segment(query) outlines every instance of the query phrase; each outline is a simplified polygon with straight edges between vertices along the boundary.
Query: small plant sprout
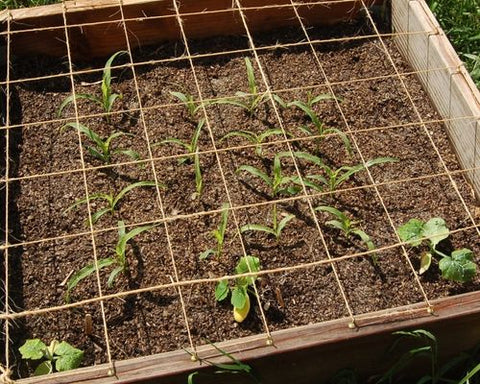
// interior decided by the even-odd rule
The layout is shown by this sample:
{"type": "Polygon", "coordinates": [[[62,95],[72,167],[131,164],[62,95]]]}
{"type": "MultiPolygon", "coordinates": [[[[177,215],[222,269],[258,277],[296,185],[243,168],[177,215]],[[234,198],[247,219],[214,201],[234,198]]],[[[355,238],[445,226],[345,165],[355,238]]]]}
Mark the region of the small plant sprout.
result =
{"type": "Polygon", "coordinates": [[[183,103],[189,114],[189,116],[192,120],[196,120],[196,116],[198,112],[202,107],[203,106],[207,104],[208,103],[199,103],[195,101],[193,95],[192,95],[188,93],[184,93],[177,91],[170,91],[170,94],[176,98],[181,102],[183,103]]]}
{"type": "Polygon", "coordinates": [[[318,136],[315,140],[317,147],[317,152],[320,143],[324,136],[332,134],[338,135],[342,141],[346,150],[350,155],[352,152],[351,144],[346,134],[337,128],[330,127],[326,127],[323,121],[320,119],[312,108],[314,104],[322,100],[332,99],[333,97],[327,94],[322,94],[312,98],[309,96],[307,103],[295,100],[287,105],[289,106],[293,106],[303,111],[310,120],[313,125],[312,128],[305,125],[298,127],[302,132],[309,136],[318,136]]]}
{"type": "MultiPolygon", "coordinates": [[[[126,233],[124,222],[119,220],[118,225],[118,238],[116,246],[114,250],[114,255],[110,257],[99,259],[97,264],[99,270],[114,265],[115,267],[110,274],[110,275],[107,281],[107,286],[112,287],[117,277],[121,273],[126,273],[128,270],[128,261],[126,257],[126,251],[128,242],[141,233],[151,229],[156,225],[150,225],[137,227],[126,233]]],[[[70,292],[77,286],[79,282],[86,278],[95,272],[97,268],[94,262],[84,267],[74,274],[68,279],[67,285],[66,302],[70,302],[70,292]]]]}
{"type": "MultiPolygon", "coordinates": [[[[331,192],[336,191],[340,186],[351,178],[355,174],[373,166],[385,163],[397,162],[397,158],[385,157],[381,157],[369,160],[364,164],[359,164],[352,166],[342,166],[336,169],[334,169],[325,164],[322,159],[318,157],[305,152],[294,152],[294,156],[300,159],[306,160],[311,162],[318,166],[326,175],[307,175],[303,181],[305,185],[317,191],[322,192],[326,189],[331,192]]],[[[300,180],[298,178],[294,181],[300,184],[300,180]]]]}
{"type": "MultiPolygon", "coordinates": [[[[356,225],[360,222],[356,221],[352,221],[346,214],[335,208],[330,206],[319,206],[315,208],[315,211],[319,211],[328,213],[334,216],[337,219],[327,221],[325,224],[333,228],[338,229],[343,232],[344,236],[348,238],[352,236],[357,236],[367,247],[370,252],[376,249],[376,248],[373,242],[369,236],[361,229],[356,225]]],[[[375,253],[371,253],[371,257],[374,264],[376,265],[378,260],[378,255],[375,253]]]]}
{"type": "Polygon", "coordinates": [[[218,100],[213,103],[218,104],[227,104],[242,108],[244,110],[248,113],[250,117],[254,116],[258,108],[262,103],[266,101],[267,97],[266,93],[259,94],[254,72],[253,66],[249,58],[246,56],[245,61],[249,90],[249,93],[241,92],[240,91],[235,94],[236,98],[223,98],[218,100]]]}
{"type": "MultiPolygon", "coordinates": [[[[242,165],[237,169],[237,173],[241,171],[245,171],[263,180],[270,190],[270,197],[274,199],[283,194],[291,195],[295,195],[300,192],[301,188],[300,186],[294,184],[298,178],[295,176],[284,176],[281,167],[281,158],[286,154],[282,153],[275,156],[273,164],[272,176],[267,175],[266,173],[252,166],[246,165],[242,165]]],[[[288,215],[278,222],[277,203],[272,203],[272,227],[259,224],[247,224],[241,227],[241,232],[252,231],[262,231],[271,234],[278,240],[284,228],[295,216],[293,215],[288,215]]]]}
{"type": "Polygon", "coordinates": [[[72,346],[68,342],[62,341],[52,340],[48,347],[41,339],[28,339],[19,349],[23,359],[36,361],[39,360],[43,360],[36,368],[34,372],[34,376],[38,376],[52,373],[55,371],[59,372],[71,370],[77,368],[80,364],[84,356],[84,352],[72,346]]]}
{"type": "Polygon", "coordinates": [[[191,164],[192,162],[191,156],[192,158],[198,151],[198,141],[203,127],[205,123],[205,119],[201,118],[199,121],[191,139],[189,143],[181,140],[177,138],[168,138],[158,143],[154,143],[152,146],[175,144],[180,146],[187,151],[188,156],[183,157],[179,158],[178,163],[181,164],[187,163],[191,164]]]}
{"type": "MultiPolygon", "coordinates": [[[[222,301],[226,299],[231,292],[231,303],[234,307],[233,311],[234,319],[239,323],[244,321],[250,310],[250,304],[249,291],[253,285],[258,276],[254,275],[247,277],[239,277],[235,279],[235,283],[233,287],[230,286],[228,280],[222,280],[218,282],[215,291],[215,297],[217,301],[222,301]]],[[[254,273],[260,271],[260,263],[259,258],[252,256],[243,256],[239,261],[235,269],[235,273],[238,274],[254,273]]],[[[250,292],[254,294],[254,290],[250,292]]]]}
{"type": "Polygon", "coordinates": [[[87,150],[92,156],[106,164],[110,164],[112,160],[112,155],[125,155],[137,161],[140,157],[136,151],[129,149],[112,149],[111,147],[112,141],[122,136],[134,137],[133,134],[122,132],[114,132],[110,134],[110,136],[105,139],[102,138],[91,129],[80,123],[71,122],[64,125],[61,129],[62,132],[68,128],[76,129],[96,145],[94,147],[86,146],[87,150]]]}
{"type": "Polygon", "coordinates": [[[422,244],[427,243],[429,250],[422,253],[421,258],[419,274],[423,274],[430,268],[434,254],[440,257],[439,266],[443,278],[453,281],[462,282],[467,282],[472,280],[476,273],[476,265],[474,262],[474,253],[469,249],[465,248],[454,250],[450,256],[436,249],[438,244],[449,237],[450,232],[442,218],[436,217],[424,222],[418,219],[411,219],[405,224],[398,228],[398,234],[401,240],[409,244],[414,247],[418,247],[422,244]]]}
{"type": "Polygon", "coordinates": [[[223,248],[228,219],[229,209],[229,204],[225,202],[222,207],[221,219],[217,229],[213,230],[211,233],[216,240],[217,241],[217,245],[215,249],[208,249],[200,254],[199,258],[202,260],[207,258],[211,255],[215,255],[218,259],[222,254],[223,248]]]}
{"type": "Polygon", "coordinates": [[[255,144],[255,152],[257,156],[261,157],[263,153],[262,143],[271,136],[278,135],[283,137],[283,131],[280,129],[269,129],[259,134],[250,131],[244,130],[238,130],[232,131],[228,133],[220,139],[220,142],[228,138],[235,137],[240,137],[244,138],[253,144],[255,144]]]}
{"type": "Polygon", "coordinates": [[[79,99],[86,99],[94,102],[102,106],[103,110],[106,114],[106,118],[107,122],[110,122],[110,115],[115,101],[122,98],[122,94],[112,93],[111,80],[112,80],[111,71],[111,67],[114,60],[121,55],[128,53],[125,51],[119,51],[112,55],[107,61],[104,67],[101,85],[101,90],[102,96],[101,98],[97,96],[89,94],[75,94],[68,97],[61,103],[58,112],[59,118],[66,106],[79,99]]]}
{"type": "MultiPolygon", "coordinates": [[[[93,200],[102,200],[108,203],[106,207],[92,214],[91,219],[92,224],[94,224],[104,215],[108,213],[112,213],[112,214],[116,211],[118,204],[126,194],[136,188],[143,187],[153,187],[157,185],[154,181],[141,181],[140,182],[136,182],[129,185],[116,194],[98,193],[90,195],[83,199],[78,200],[64,211],[65,213],[81,205],[93,200]]],[[[164,185],[159,185],[162,187],[164,185]]],[[[87,220],[87,225],[89,224],[87,220]]]]}

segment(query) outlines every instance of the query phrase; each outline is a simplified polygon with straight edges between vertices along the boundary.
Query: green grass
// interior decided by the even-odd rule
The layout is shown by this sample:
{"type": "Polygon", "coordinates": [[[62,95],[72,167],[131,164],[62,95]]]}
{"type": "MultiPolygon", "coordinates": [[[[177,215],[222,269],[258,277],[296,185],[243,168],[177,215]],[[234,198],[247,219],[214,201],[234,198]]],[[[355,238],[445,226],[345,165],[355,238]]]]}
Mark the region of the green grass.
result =
{"type": "Polygon", "coordinates": [[[61,2],[61,0],[0,0],[0,10],[7,9],[12,9],[30,7],[52,4],[61,2]]]}
{"type": "Polygon", "coordinates": [[[428,3],[455,48],[464,62],[476,84],[480,89],[480,2],[477,0],[428,0],[428,3]]]}

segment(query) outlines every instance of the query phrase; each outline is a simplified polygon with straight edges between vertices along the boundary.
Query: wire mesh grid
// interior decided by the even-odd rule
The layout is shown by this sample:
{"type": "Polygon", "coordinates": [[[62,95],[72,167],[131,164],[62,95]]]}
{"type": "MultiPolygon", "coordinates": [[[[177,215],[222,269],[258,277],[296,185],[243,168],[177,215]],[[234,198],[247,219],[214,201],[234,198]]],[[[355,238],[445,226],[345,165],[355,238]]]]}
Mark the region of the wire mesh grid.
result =
{"type": "MultiPolygon", "coordinates": [[[[289,306],[312,312],[324,312],[312,321],[342,318],[352,328],[357,315],[411,303],[399,290],[376,306],[364,295],[372,294],[377,302],[384,293],[373,293],[357,273],[359,260],[379,272],[372,258],[395,265],[384,287],[397,285],[395,274],[402,270],[416,302],[422,302],[430,312],[434,284],[419,277],[409,246],[400,240],[398,226],[417,213],[423,220],[449,209],[463,219],[450,229],[451,236],[478,242],[477,213],[464,176],[478,167],[459,168],[449,149],[435,137],[452,120],[478,125],[478,115],[441,119],[418,103],[414,78],[457,69],[446,66],[415,71],[402,63],[392,38],[438,34],[437,28],[406,33],[382,31],[374,18],[370,5],[361,0],[354,3],[364,14],[361,23],[350,23],[348,32],[313,28],[303,20],[314,6],[326,7],[343,1],[297,3],[245,8],[240,0],[234,0],[230,8],[182,12],[182,2],[172,1],[168,15],[129,15],[122,0],[117,1],[108,21],[80,23],[67,2],[62,3],[63,26],[18,30],[9,11],[2,35],[6,42],[6,64],[11,62],[12,43],[18,34],[62,30],[65,61],[60,65],[32,69],[27,76],[7,65],[3,82],[5,108],[1,130],[5,146],[0,184],[5,202],[2,245],[5,304],[1,314],[5,355],[2,369],[5,380],[13,376],[18,342],[11,335],[20,322],[47,322],[58,316],[77,332],[84,332],[84,318],[95,314],[95,337],[87,335],[94,357],[91,362],[108,362],[108,375],[115,375],[114,360],[165,351],[166,346],[145,346],[149,327],[162,327],[174,334],[170,349],[186,348],[195,356],[199,344],[253,334],[263,334],[267,345],[274,343],[271,331],[312,322],[311,316],[289,319],[289,306]],[[97,92],[104,69],[102,61],[86,65],[73,59],[76,47],[69,42],[76,30],[89,27],[122,29],[124,52],[110,68],[116,76],[111,85],[123,93],[122,106],[102,112],[91,107],[92,95],[97,92]],[[153,182],[149,187],[132,189],[121,202],[126,231],[149,226],[132,247],[129,272],[120,289],[106,285],[107,274],[99,267],[114,245],[119,226],[118,217],[99,217],[95,194],[118,192],[139,180],[153,182]],[[256,272],[247,260],[248,272],[239,276],[260,276],[253,283],[254,313],[242,328],[224,321],[228,308],[213,304],[214,285],[222,280],[236,281],[235,266],[240,256],[259,255],[262,270],[256,272]],[[362,228],[381,234],[374,250],[338,242],[338,234],[326,225],[327,216],[316,211],[318,205],[340,204],[362,219],[362,228]],[[361,165],[365,173],[331,189],[313,189],[307,173],[313,169],[297,153],[307,151],[332,157],[332,165],[361,165]],[[108,136],[111,123],[129,132],[121,139],[139,154],[126,162],[126,150],[104,163],[95,160],[87,134],[77,127],[96,126],[108,136]],[[296,195],[272,194],[240,170],[245,161],[273,173],[271,160],[278,152],[283,154],[280,165],[298,187],[296,195]],[[192,39],[196,17],[207,14],[219,17],[230,12],[243,32],[234,38],[236,49],[221,39],[203,40],[192,39]],[[144,53],[137,46],[133,23],[142,20],[174,20],[178,40],[144,53]],[[295,129],[302,123],[280,100],[309,100],[319,94],[330,95],[329,99],[316,105],[319,116],[336,129],[318,133],[295,129]],[[238,84],[247,84],[244,56],[253,64],[262,111],[243,116],[249,128],[232,126],[237,108],[224,101],[250,100],[252,93],[236,94],[238,84]],[[225,260],[198,261],[200,249],[224,212],[221,202],[228,203],[230,243],[225,246],[225,260]],[[277,208],[284,219],[293,209],[295,225],[285,225],[285,235],[299,242],[282,244],[282,235],[275,239],[244,230],[244,226],[253,222],[277,221],[277,208]],[[283,12],[291,27],[280,34],[255,33],[248,25],[263,10],[283,12]],[[94,265],[95,285],[84,286],[71,303],[64,301],[69,278],[87,263],[94,265]],[[22,281],[37,290],[43,275],[55,276],[51,295],[28,304],[16,302],[22,281]],[[200,143],[190,154],[160,142],[186,132],[186,141],[198,122],[202,121],[200,143]],[[380,154],[393,157],[401,140],[407,146],[410,135],[422,137],[399,162],[370,168],[369,161],[380,154]],[[196,111],[190,116],[170,92],[148,85],[148,74],[157,70],[166,89],[191,95],[196,111]],[[233,130],[251,130],[256,136],[268,127],[275,132],[264,142],[249,143],[244,140],[225,136],[233,130]],[[19,162],[19,136],[25,144],[28,138],[46,141],[23,166],[19,162]],[[281,55],[287,51],[289,62],[298,54],[310,67],[286,72],[281,55]],[[138,345],[126,352],[122,335],[128,327],[137,329],[138,345]],[[399,98],[407,113],[388,120],[389,103],[399,98]],[[383,86],[397,91],[377,102],[362,104],[363,97],[376,96],[383,86]],[[198,159],[202,173],[203,191],[194,188],[193,159],[198,159]],[[215,330],[202,331],[202,321],[217,315],[224,323],[215,330]],[[13,276],[26,263],[43,272],[29,276],[13,276]],[[439,194],[434,203],[418,192],[431,184],[439,194]],[[38,88],[46,88],[48,96],[25,101],[23,96],[38,88]],[[328,61],[348,50],[357,50],[350,62],[328,61]],[[47,108],[41,119],[29,119],[28,109],[47,108]],[[364,75],[361,70],[373,64],[373,52],[382,65],[364,75]],[[50,185],[49,196],[38,196],[34,191],[40,185],[50,185]],[[299,281],[312,292],[289,292],[299,281]],[[139,301],[147,312],[137,316],[130,313],[139,301]],[[56,112],[69,95],[71,103],[62,115],[56,112]],[[423,153],[433,153],[433,164],[422,164],[423,153]],[[403,213],[392,196],[405,196],[403,213]],[[22,119],[11,115],[22,99],[22,119]],[[276,258],[278,252],[295,254],[298,259],[276,258]],[[375,141],[387,136],[385,149],[376,147],[375,141]],[[20,213],[25,230],[19,232],[15,223],[20,213]],[[13,205],[26,207],[25,213],[14,212],[13,205]],[[376,209],[368,214],[362,211],[361,205],[376,209]],[[362,49],[366,44],[373,46],[364,57],[362,49]],[[68,208],[81,199],[77,212],[68,208]],[[41,219],[48,214],[59,223],[41,219]],[[35,261],[43,251],[50,257],[35,261]],[[342,145],[348,139],[351,155],[342,145]],[[161,72],[165,66],[178,72],[161,72]],[[77,129],[60,130],[66,124],[77,129]],[[329,288],[330,296],[318,293],[329,288]],[[328,141],[334,144],[319,150],[328,141]],[[359,62],[360,71],[351,70],[359,62]]],[[[52,336],[60,331],[54,326],[52,336]]]]}

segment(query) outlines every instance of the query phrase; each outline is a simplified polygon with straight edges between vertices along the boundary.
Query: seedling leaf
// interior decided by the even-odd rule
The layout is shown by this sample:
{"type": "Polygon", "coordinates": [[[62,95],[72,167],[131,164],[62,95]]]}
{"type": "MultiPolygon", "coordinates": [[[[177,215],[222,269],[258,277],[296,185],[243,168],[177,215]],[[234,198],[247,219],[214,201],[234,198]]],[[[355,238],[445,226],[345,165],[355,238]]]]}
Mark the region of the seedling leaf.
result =
{"type": "Polygon", "coordinates": [[[49,374],[53,372],[53,369],[52,362],[48,360],[43,362],[35,369],[35,370],[33,374],[35,376],[39,376],[49,374]]]}
{"type": "Polygon", "coordinates": [[[199,255],[199,259],[202,260],[207,259],[210,255],[214,255],[216,253],[214,249],[209,249],[203,252],[199,255]]]}
{"type": "Polygon", "coordinates": [[[236,172],[239,173],[240,171],[244,171],[248,172],[254,176],[261,178],[269,187],[273,188],[273,182],[272,180],[267,174],[252,166],[246,165],[241,165],[241,166],[237,168],[236,172]]]}
{"type": "Polygon", "coordinates": [[[429,252],[424,252],[421,257],[420,264],[420,268],[418,273],[421,275],[422,274],[426,272],[430,267],[432,259],[432,254],[429,252]]]}
{"type": "Polygon", "coordinates": [[[428,238],[431,243],[432,247],[435,248],[437,244],[441,241],[445,239],[449,236],[449,231],[446,226],[445,221],[441,218],[437,217],[431,219],[423,225],[422,237],[428,238]]]}
{"type": "Polygon", "coordinates": [[[420,245],[422,241],[422,237],[424,223],[420,220],[416,219],[410,219],[407,223],[398,228],[398,234],[401,240],[415,247],[420,245]]]}
{"type": "Polygon", "coordinates": [[[468,249],[465,248],[453,251],[450,257],[448,256],[442,258],[439,263],[439,267],[442,273],[442,277],[449,280],[460,282],[467,282],[471,280],[474,276],[476,272],[476,265],[473,261],[474,257],[473,252],[468,249]]]}
{"type": "Polygon", "coordinates": [[[235,308],[242,309],[245,305],[247,300],[246,297],[247,293],[243,287],[234,287],[231,292],[231,303],[235,308]]]}
{"type": "Polygon", "coordinates": [[[228,295],[229,291],[228,280],[221,280],[221,281],[217,283],[215,290],[215,298],[217,301],[221,301],[225,299],[228,295]]]}
{"type": "Polygon", "coordinates": [[[245,224],[247,225],[243,225],[240,229],[241,233],[243,233],[249,231],[258,231],[265,232],[274,236],[277,237],[277,233],[271,228],[263,225],[255,224],[245,224]]]}
{"type": "Polygon", "coordinates": [[[77,368],[80,364],[83,358],[84,352],[72,346],[68,343],[62,340],[56,347],[54,352],[58,357],[55,363],[55,367],[57,371],[65,371],[77,368]]]}
{"type": "Polygon", "coordinates": [[[18,349],[21,354],[23,359],[39,360],[44,357],[43,351],[48,347],[39,339],[29,339],[18,349]]]}
{"type": "Polygon", "coordinates": [[[276,236],[278,238],[280,234],[289,221],[296,217],[292,214],[289,214],[281,220],[278,224],[276,236]]]}

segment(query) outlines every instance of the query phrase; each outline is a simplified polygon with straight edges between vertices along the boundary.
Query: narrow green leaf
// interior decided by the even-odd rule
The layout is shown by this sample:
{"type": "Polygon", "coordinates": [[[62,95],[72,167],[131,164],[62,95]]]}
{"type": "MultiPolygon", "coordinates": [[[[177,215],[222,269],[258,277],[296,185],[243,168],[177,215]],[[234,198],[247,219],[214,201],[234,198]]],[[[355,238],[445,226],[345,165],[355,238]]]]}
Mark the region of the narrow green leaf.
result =
{"type": "Polygon", "coordinates": [[[175,144],[179,145],[184,148],[190,153],[191,152],[191,148],[189,144],[186,143],[179,139],[175,138],[168,138],[164,140],[163,140],[158,143],[156,143],[152,144],[152,148],[153,147],[164,144],[175,144]]]}
{"type": "Polygon", "coordinates": [[[241,171],[245,171],[253,175],[254,176],[261,178],[270,188],[273,188],[273,181],[267,174],[256,168],[252,166],[246,165],[241,165],[241,166],[237,168],[236,173],[238,173],[241,171]]]}
{"type": "Polygon", "coordinates": [[[197,152],[194,157],[194,172],[195,174],[196,192],[199,198],[200,197],[203,191],[203,178],[201,170],[200,161],[199,157],[198,152],[197,152]]]}
{"type": "Polygon", "coordinates": [[[261,143],[267,138],[274,135],[279,135],[283,136],[283,131],[280,129],[268,129],[260,134],[258,137],[258,142],[261,143]]]}
{"type": "MultiPolygon", "coordinates": [[[[84,267],[74,274],[68,279],[67,286],[67,297],[69,296],[69,292],[76,287],[80,281],[91,275],[91,274],[95,272],[96,268],[94,262],[84,267]]],[[[115,259],[110,257],[98,260],[98,266],[99,270],[103,268],[111,265],[115,263],[115,259]]]]}
{"type": "Polygon", "coordinates": [[[136,151],[129,149],[118,149],[113,151],[114,154],[120,154],[125,155],[129,157],[134,160],[139,160],[140,158],[140,154],[136,151]]]}
{"type": "Polygon", "coordinates": [[[255,224],[245,224],[247,225],[243,225],[240,229],[241,233],[243,233],[249,231],[258,231],[265,232],[274,236],[277,237],[277,233],[271,228],[263,225],[255,224]]]}
{"type": "Polygon", "coordinates": [[[127,193],[136,188],[143,187],[153,187],[157,184],[153,181],[139,181],[141,182],[137,182],[130,184],[126,187],[121,190],[115,197],[112,203],[112,207],[114,210],[117,204],[127,193]]]}
{"type": "Polygon", "coordinates": [[[252,63],[248,57],[245,57],[245,62],[247,74],[249,88],[250,92],[253,96],[257,94],[257,88],[254,71],[252,63]]]}
{"type": "Polygon", "coordinates": [[[206,259],[211,255],[215,255],[215,250],[211,249],[207,249],[207,250],[203,252],[199,255],[199,259],[202,260],[206,259]]]}
{"type": "Polygon", "coordinates": [[[318,166],[322,168],[326,167],[325,166],[324,162],[318,157],[306,152],[300,152],[296,151],[298,152],[293,152],[294,156],[297,158],[309,161],[318,166]]]}
{"type": "MultiPolygon", "coordinates": [[[[116,251],[118,255],[126,253],[125,252],[126,244],[133,238],[143,232],[151,229],[156,225],[148,225],[144,226],[136,227],[123,235],[119,236],[118,243],[117,241],[116,251]]],[[[118,222],[119,227],[123,224],[122,220],[118,222]]]]}
{"type": "MultiPolygon", "coordinates": [[[[94,224],[104,215],[109,212],[111,212],[111,208],[110,207],[106,207],[92,214],[91,219],[91,223],[94,224]]],[[[87,227],[88,225],[88,219],[87,221],[87,227]]]]}
{"type": "Polygon", "coordinates": [[[236,130],[230,132],[225,135],[219,140],[220,142],[228,138],[233,137],[242,137],[253,143],[257,143],[257,138],[254,132],[243,130],[236,130]]]}
{"type": "Polygon", "coordinates": [[[288,104],[279,96],[276,94],[272,94],[272,97],[273,99],[281,108],[286,109],[288,108],[288,104]]]}
{"type": "Polygon", "coordinates": [[[306,103],[296,100],[291,102],[287,105],[291,106],[295,106],[301,110],[308,116],[315,126],[318,126],[322,124],[322,123],[316,114],[306,103]]]}
{"type": "Polygon", "coordinates": [[[65,107],[74,102],[74,100],[85,99],[95,102],[101,105],[102,105],[102,100],[101,100],[93,95],[87,94],[74,94],[76,95],[71,95],[64,99],[61,104],[57,112],[57,117],[61,117],[62,114],[65,107]]]}
{"type": "Polygon", "coordinates": [[[325,224],[333,228],[334,228],[341,230],[347,236],[350,230],[349,227],[346,226],[345,223],[341,222],[337,220],[328,220],[330,221],[326,221],[325,224]]]}
{"type": "Polygon", "coordinates": [[[281,220],[278,224],[277,230],[276,233],[276,237],[279,238],[283,230],[290,220],[291,221],[294,217],[295,219],[295,215],[291,214],[289,214],[281,220]]]}
{"type": "Polygon", "coordinates": [[[110,289],[113,286],[114,282],[119,274],[123,272],[124,272],[126,266],[122,265],[120,265],[113,269],[107,281],[107,285],[110,289]]]}
{"type": "Polygon", "coordinates": [[[201,118],[198,123],[191,142],[190,151],[191,153],[196,152],[197,152],[198,146],[198,142],[200,135],[202,129],[205,123],[205,119],[201,118]]]}
{"type": "Polygon", "coordinates": [[[349,222],[350,220],[344,213],[337,209],[333,207],[329,206],[319,206],[315,208],[315,212],[316,211],[326,212],[331,214],[338,218],[341,222],[349,222]]]}
{"type": "Polygon", "coordinates": [[[315,97],[310,100],[310,105],[313,105],[321,101],[328,100],[335,100],[335,98],[333,95],[329,94],[321,94],[315,97]]]}

